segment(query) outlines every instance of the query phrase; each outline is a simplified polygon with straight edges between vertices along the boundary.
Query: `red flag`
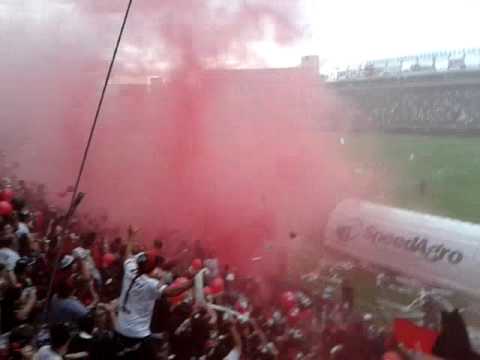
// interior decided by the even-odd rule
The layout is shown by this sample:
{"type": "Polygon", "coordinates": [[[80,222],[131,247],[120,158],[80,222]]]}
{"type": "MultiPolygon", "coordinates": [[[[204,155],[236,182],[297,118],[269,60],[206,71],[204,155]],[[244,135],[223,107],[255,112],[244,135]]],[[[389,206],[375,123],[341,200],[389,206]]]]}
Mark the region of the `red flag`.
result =
{"type": "Polygon", "coordinates": [[[432,354],[432,349],[439,334],[435,331],[422,327],[416,325],[412,322],[408,320],[404,319],[396,319],[394,323],[394,330],[395,338],[398,343],[402,343],[406,348],[423,352],[423,353],[432,354]]]}

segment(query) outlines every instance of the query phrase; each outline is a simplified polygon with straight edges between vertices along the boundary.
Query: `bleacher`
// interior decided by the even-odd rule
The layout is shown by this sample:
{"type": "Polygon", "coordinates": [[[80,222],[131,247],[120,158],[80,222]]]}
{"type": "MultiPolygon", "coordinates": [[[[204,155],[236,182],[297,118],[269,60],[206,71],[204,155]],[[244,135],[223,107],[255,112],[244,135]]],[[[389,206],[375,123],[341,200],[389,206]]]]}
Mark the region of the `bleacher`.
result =
{"type": "Polygon", "coordinates": [[[344,129],[410,133],[480,135],[480,49],[473,49],[432,54],[370,62],[360,71],[347,73],[346,78],[327,84],[343,102],[346,115],[344,129]]]}

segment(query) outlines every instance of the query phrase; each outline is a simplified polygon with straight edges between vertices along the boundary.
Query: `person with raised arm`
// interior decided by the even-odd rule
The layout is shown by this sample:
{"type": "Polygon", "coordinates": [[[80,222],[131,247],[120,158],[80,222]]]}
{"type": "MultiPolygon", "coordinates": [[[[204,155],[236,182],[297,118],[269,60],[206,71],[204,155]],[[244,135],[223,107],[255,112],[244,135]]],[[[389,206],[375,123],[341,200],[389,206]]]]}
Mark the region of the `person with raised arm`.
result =
{"type": "Polygon", "coordinates": [[[155,303],[161,296],[174,297],[192,287],[191,279],[182,285],[168,286],[162,281],[161,274],[158,270],[156,255],[144,251],[132,256],[133,241],[138,230],[129,227],[126,252],[127,258],[124,264],[124,273],[121,294],[118,303],[118,316],[116,324],[117,350],[117,356],[122,356],[126,359],[133,358],[137,359],[142,357],[146,359],[152,358],[152,351],[150,343],[151,329],[150,329],[155,303]]]}

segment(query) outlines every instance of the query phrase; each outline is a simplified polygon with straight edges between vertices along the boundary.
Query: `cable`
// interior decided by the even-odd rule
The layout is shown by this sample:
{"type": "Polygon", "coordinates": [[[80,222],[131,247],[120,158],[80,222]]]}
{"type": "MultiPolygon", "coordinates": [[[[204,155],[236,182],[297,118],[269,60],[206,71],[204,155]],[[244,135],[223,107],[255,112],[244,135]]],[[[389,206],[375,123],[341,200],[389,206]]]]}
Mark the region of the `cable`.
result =
{"type": "Polygon", "coordinates": [[[91,128],[87,142],[84,152],[79,170],[71,199],[71,203],[73,203],[76,197],[88,155],[101,110],[113,67],[116,59],[116,57],[126,24],[130,10],[133,0],[129,0],[128,4],[116,43],[113,54],[107,73],[101,94],[97,107],[94,119],[91,128]]]}
{"type": "MultiPolygon", "coordinates": [[[[93,122],[90,131],[88,139],[86,144],[77,176],[68,212],[63,220],[62,224],[64,229],[67,227],[70,219],[73,215],[77,206],[78,206],[84,195],[83,193],[78,193],[80,183],[84,170],[95,131],[111,75],[118,51],[128,18],[133,0],[129,0],[123,19],[118,37],[117,38],[112,57],[108,69],[105,80],[96,110],[93,122]]],[[[57,245],[57,247],[55,258],[53,265],[54,267],[51,276],[47,293],[47,320],[49,311],[51,298],[53,289],[53,285],[62,252],[63,242],[62,236],[61,235],[57,245]]]]}

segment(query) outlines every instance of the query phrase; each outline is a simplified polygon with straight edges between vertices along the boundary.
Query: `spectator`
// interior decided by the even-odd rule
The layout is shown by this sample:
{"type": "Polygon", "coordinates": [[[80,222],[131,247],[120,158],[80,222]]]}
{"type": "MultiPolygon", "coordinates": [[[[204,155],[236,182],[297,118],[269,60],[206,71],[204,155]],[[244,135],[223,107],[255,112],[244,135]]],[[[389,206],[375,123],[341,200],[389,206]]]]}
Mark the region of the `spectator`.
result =
{"type": "Polygon", "coordinates": [[[51,301],[48,318],[50,324],[62,323],[67,322],[73,323],[78,321],[87,315],[89,311],[87,307],[78,300],[74,295],[75,288],[74,288],[72,279],[67,279],[60,284],[57,294],[56,292],[51,301]]]}
{"type": "Polygon", "coordinates": [[[377,129],[390,131],[459,132],[465,132],[469,130],[480,130],[479,104],[480,92],[479,88],[466,85],[438,86],[434,84],[428,88],[417,86],[404,87],[400,86],[384,87],[367,86],[363,85],[359,87],[354,87],[349,90],[342,90],[341,94],[351,103],[353,109],[349,121],[352,127],[358,129],[377,129]]]}
{"type": "Polygon", "coordinates": [[[30,235],[30,231],[29,227],[27,223],[31,220],[30,212],[26,210],[23,210],[19,212],[18,216],[18,220],[17,229],[15,233],[18,239],[19,238],[23,235],[29,236],[30,235]]]}
{"type": "Polygon", "coordinates": [[[23,257],[17,261],[15,267],[14,272],[17,282],[16,287],[22,290],[21,300],[17,309],[17,319],[20,321],[25,321],[29,318],[32,311],[37,302],[36,288],[33,284],[30,277],[31,273],[31,263],[29,258],[23,257]]]}
{"type": "Polygon", "coordinates": [[[71,339],[71,335],[70,330],[68,326],[64,324],[57,324],[50,327],[50,345],[46,345],[40,348],[40,349],[33,359],[36,360],[62,360],[65,354],[67,353],[69,344],[71,339]]]}
{"type": "Polygon", "coordinates": [[[67,254],[63,256],[58,267],[55,277],[54,284],[53,288],[55,293],[57,293],[65,283],[67,281],[73,282],[75,277],[78,273],[78,263],[73,256],[67,254]]]}
{"type": "MultiPolygon", "coordinates": [[[[118,232],[107,231],[92,212],[85,221],[73,225],[62,220],[61,211],[48,206],[44,197],[40,203],[35,192],[27,192],[28,186],[12,177],[7,182],[14,189],[21,188],[28,201],[15,208],[13,216],[1,218],[0,307],[0,351],[7,350],[11,359],[51,359],[70,358],[99,359],[177,359],[236,360],[241,359],[263,360],[320,359],[379,360],[383,358],[406,359],[395,342],[390,346],[386,346],[385,335],[375,327],[374,315],[359,316],[354,299],[353,283],[336,281],[337,286],[324,282],[325,278],[339,275],[337,271],[320,271],[336,268],[322,263],[315,273],[300,278],[308,280],[301,284],[295,281],[272,287],[272,301],[263,301],[259,295],[266,282],[259,273],[253,278],[242,277],[242,272],[227,265],[220,273],[221,260],[212,249],[204,262],[211,278],[222,277],[226,283],[223,293],[200,274],[195,277],[195,291],[190,291],[193,281],[182,277],[196,275],[194,269],[184,270],[192,257],[204,259],[205,252],[197,241],[190,249],[187,241],[180,242],[177,258],[167,257],[161,241],[155,241],[153,252],[140,252],[140,245],[133,257],[136,231],[130,228],[126,246],[120,237],[109,243],[107,235],[118,236],[118,232]],[[46,325],[35,315],[45,299],[49,272],[55,264],[52,256],[57,250],[55,243],[63,237],[64,246],[48,314],[51,326],[50,341],[42,330],[46,325]],[[39,234],[18,232],[21,223],[28,227],[31,220],[35,223],[38,210],[40,205],[49,228],[42,226],[39,234]],[[97,232],[102,241],[102,256],[91,256],[97,232]],[[290,294],[288,302],[278,301],[282,296],[282,287],[287,287],[290,294]],[[32,333],[36,333],[35,344],[46,345],[35,355],[32,333]],[[63,323],[68,322],[79,331],[70,339],[70,330],[63,323]],[[67,236],[78,232],[82,234],[80,247],[75,236],[67,236]],[[25,209],[32,209],[28,219],[22,216],[25,209]],[[106,303],[98,303],[97,289],[106,303]],[[153,338],[157,339],[155,350],[151,345],[153,338]],[[183,278],[172,283],[175,276],[183,278]],[[15,225],[17,215],[20,225],[15,225]],[[47,233],[53,241],[46,240],[47,233]],[[18,255],[15,243],[18,239],[18,255]]],[[[468,342],[467,332],[457,313],[444,318],[444,327],[434,350],[449,359],[476,359],[468,342]]],[[[404,94],[411,106],[417,99],[404,94]]],[[[389,115],[385,112],[378,112],[385,120],[389,115]]],[[[412,353],[417,360],[419,353],[412,353]]]]}
{"type": "Polygon", "coordinates": [[[8,332],[16,326],[29,320],[31,320],[31,316],[37,301],[37,297],[36,288],[32,286],[27,271],[29,261],[23,258],[18,260],[13,273],[16,275],[16,284],[9,283],[4,290],[2,298],[0,300],[0,319],[1,333],[4,333],[8,332]]]}
{"type": "MultiPolygon", "coordinates": [[[[127,258],[124,265],[124,275],[121,294],[119,300],[119,312],[116,329],[121,347],[120,351],[123,355],[126,351],[132,356],[138,356],[142,355],[149,359],[151,348],[150,350],[149,338],[151,334],[150,326],[154,309],[155,303],[164,293],[167,296],[176,296],[192,286],[191,280],[184,285],[177,287],[168,287],[161,282],[156,276],[154,272],[156,268],[156,257],[147,253],[140,253],[133,257],[127,258]]],[[[131,254],[133,238],[132,232],[130,232],[127,255],[131,254]]]]}
{"type": "Polygon", "coordinates": [[[97,283],[97,284],[101,283],[101,276],[99,271],[96,266],[92,256],[91,251],[96,239],[96,233],[90,232],[83,235],[81,239],[81,245],[73,250],[73,256],[80,261],[83,277],[87,279],[93,278],[97,283]]]}
{"type": "Polygon", "coordinates": [[[3,236],[13,236],[14,234],[14,230],[13,226],[9,223],[8,222],[4,224],[3,229],[3,236]]]}
{"type": "Polygon", "coordinates": [[[14,249],[14,239],[15,239],[13,235],[4,235],[0,240],[0,263],[4,264],[8,272],[13,272],[16,263],[20,257],[18,253],[14,249]]]}
{"type": "Polygon", "coordinates": [[[78,359],[92,359],[91,354],[93,353],[94,341],[93,335],[95,324],[94,316],[93,313],[89,313],[89,314],[81,318],[78,322],[78,328],[79,332],[73,336],[70,342],[68,349],[68,357],[78,359]]]}
{"type": "Polygon", "coordinates": [[[211,279],[217,278],[220,274],[219,262],[215,252],[214,250],[210,250],[207,255],[207,257],[204,262],[205,266],[209,271],[208,274],[208,278],[211,279]]]}
{"type": "Polygon", "coordinates": [[[468,360],[477,358],[476,354],[472,354],[472,349],[465,322],[457,310],[450,312],[442,312],[442,317],[441,332],[433,348],[433,354],[447,359],[463,359],[468,360]]]}
{"type": "Polygon", "coordinates": [[[237,329],[235,324],[230,324],[230,329],[231,335],[234,340],[234,345],[232,349],[224,359],[225,360],[240,360],[240,359],[242,352],[242,341],[239,333],[237,329]]]}
{"type": "Polygon", "coordinates": [[[91,349],[90,358],[93,359],[112,359],[116,357],[116,352],[113,329],[114,329],[116,321],[115,308],[112,304],[106,305],[101,303],[95,310],[94,316],[95,324],[93,332],[93,344],[91,349]]]}
{"type": "Polygon", "coordinates": [[[24,324],[14,328],[10,334],[9,339],[9,360],[30,360],[33,358],[35,350],[33,344],[34,336],[35,332],[33,326],[24,324]]]}

